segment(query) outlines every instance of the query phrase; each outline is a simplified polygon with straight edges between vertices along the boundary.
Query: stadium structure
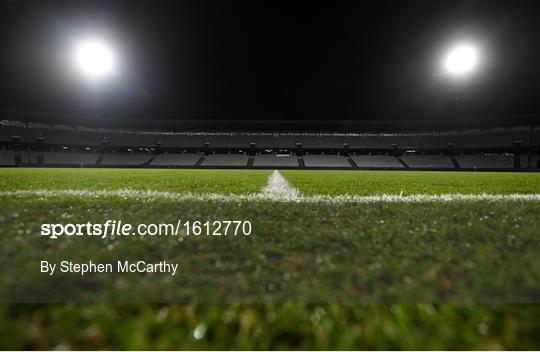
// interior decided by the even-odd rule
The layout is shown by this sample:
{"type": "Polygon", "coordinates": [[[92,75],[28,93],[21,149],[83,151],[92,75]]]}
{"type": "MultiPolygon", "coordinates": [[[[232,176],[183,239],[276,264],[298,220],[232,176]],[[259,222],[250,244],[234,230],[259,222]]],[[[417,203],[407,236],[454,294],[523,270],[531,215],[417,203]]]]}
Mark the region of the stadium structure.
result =
{"type": "Polygon", "coordinates": [[[1,165],[8,167],[98,167],[197,168],[307,169],[466,170],[495,170],[534,171],[540,169],[540,115],[530,115],[485,119],[422,121],[401,122],[397,121],[270,121],[215,120],[201,119],[170,120],[150,119],[125,120],[97,117],[86,117],[15,111],[3,111],[0,124],[1,165]]]}

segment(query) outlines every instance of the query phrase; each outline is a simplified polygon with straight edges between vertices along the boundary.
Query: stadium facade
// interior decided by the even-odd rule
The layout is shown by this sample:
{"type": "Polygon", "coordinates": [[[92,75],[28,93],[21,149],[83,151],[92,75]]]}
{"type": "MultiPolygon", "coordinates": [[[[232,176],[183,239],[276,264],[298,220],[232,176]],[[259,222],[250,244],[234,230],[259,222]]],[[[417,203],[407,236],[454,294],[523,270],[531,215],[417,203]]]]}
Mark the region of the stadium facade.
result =
{"type": "Polygon", "coordinates": [[[353,169],[483,170],[536,171],[540,169],[540,114],[476,120],[402,121],[234,121],[198,119],[174,120],[143,119],[139,120],[121,120],[109,118],[90,118],[16,111],[2,111],[0,129],[0,165],[12,167],[30,166],[87,167],[209,168],[353,169]]]}

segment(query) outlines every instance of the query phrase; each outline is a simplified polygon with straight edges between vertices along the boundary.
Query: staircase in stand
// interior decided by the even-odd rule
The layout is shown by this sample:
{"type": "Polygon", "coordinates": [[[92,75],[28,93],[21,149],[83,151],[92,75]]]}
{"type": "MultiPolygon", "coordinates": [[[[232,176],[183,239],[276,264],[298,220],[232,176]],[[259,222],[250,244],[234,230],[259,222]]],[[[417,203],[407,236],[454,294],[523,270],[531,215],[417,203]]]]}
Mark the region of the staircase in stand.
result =
{"type": "Polygon", "coordinates": [[[252,168],[253,166],[255,157],[251,155],[250,155],[247,162],[247,166],[248,168],[252,168]]]}
{"type": "Polygon", "coordinates": [[[299,168],[305,168],[305,163],[302,156],[300,156],[299,154],[298,159],[299,168]]]}
{"type": "Polygon", "coordinates": [[[206,155],[204,154],[202,154],[200,158],[199,158],[195,164],[196,167],[201,166],[202,163],[205,159],[206,155]]]}

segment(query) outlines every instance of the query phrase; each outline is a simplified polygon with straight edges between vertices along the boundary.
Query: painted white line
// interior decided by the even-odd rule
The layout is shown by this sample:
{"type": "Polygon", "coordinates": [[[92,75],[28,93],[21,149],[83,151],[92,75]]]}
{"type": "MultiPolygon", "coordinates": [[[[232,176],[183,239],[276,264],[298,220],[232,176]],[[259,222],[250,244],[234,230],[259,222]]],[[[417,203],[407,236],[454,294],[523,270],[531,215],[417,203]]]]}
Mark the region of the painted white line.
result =
{"type": "Polygon", "coordinates": [[[274,200],[278,200],[293,201],[300,197],[300,192],[294,187],[280,174],[278,170],[274,170],[274,172],[270,176],[266,185],[262,190],[262,195],[274,200]]]}
{"type": "Polygon", "coordinates": [[[330,203],[334,204],[349,203],[375,203],[379,202],[392,203],[431,203],[468,202],[497,202],[502,201],[525,202],[540,202],[540,194],[510,194],[506,195],[486,194],[448,194],[436,195],[418,194],[405,196],[386,194],[361,196],[355,195],[339,195],[335,196],[325,195],[286,197],[277,197],[271,194],[262,193],[250,194],[224,194],[208,193],[202,194],[136,190],[127,189],[113,190],[49,190],[44,189],[40,190],[0,191],[0,197],[29,197],[38,199],[66,197],[89,198],[99,199],[104,198],[113,198],[132,199],[142,201],[168,200],[177,201],[189,201],[246,202],[268,201],[290,203],[330,203]]]}

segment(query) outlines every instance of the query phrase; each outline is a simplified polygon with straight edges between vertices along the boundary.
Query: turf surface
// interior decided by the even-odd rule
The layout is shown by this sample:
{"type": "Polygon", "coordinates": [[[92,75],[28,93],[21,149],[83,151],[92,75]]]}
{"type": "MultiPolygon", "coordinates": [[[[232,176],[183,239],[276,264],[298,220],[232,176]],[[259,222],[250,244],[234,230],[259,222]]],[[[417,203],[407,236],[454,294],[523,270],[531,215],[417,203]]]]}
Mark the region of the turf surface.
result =
{"type": "Polygon", "coordinates": [[[538,329],[539,305],[433,305],[429,304],[393,305],[339,305],[288,303],[281,305],[133,305],[0,305],[0,342],[3,349],[125,349],[174,350],[185,349],[220,350],[237,349],[320,350],[380,349],[401,350],[435,349],[538,350],[538,329]]]}
{"type": "Polygon", "coordinates": [[[0,168],[0,190],[6,191],[11,190],[59,189],[111,190],[126,189],[161,191],[184,193],[188,192],[197,193],[218,193],[229,194],[258,192],[264,186],[271,171],[263,170],[199,170],[177,169],[118,169],[112,168],[104,169],[96,168],[92,169],[74,168],[0,168]]]}
{"type": "Polygon", "coordinates": [[[273,202],[237,203],[187,201],[181,203],[166,201],[141,202],[133,199],[102,199],[3,197],[2,204],[3,267],[12,268],[0,278],[0,289],[11,299],[27,301],[92,302],[268,302],[294,300],[299,302],[356,303],[435,302],[540,302],[540,224],[537,217],[540,212],[540,202],[484,202],[432,204],[373,203],[368,206],[349,204],[282,204],[277,208],[273,202]],[[147,223],[175,223],[179,219],[191,220],[241,219],[252,221],[253,234],[246,237],[183,236],[173,237],[124,237],[114,240],[91,237],[50,239],[39,236],[40,224],[45,223],[104,223],[111,218],[132,224],[147,223]],[[170,275],[150,275],[141,280],[140,274],[98,275],[82,278],[75,274],[47,276],[36,270],[41,259],[57,263],[67,257],[75,262],[95,261],[107,264],[119,260],[146,260],[153,263],[164,259],[180,265],[181,271],[173,281],[170,275]]]}
{"type": "MultiPolygon", "coordinates": [[[[187,202],[156,201],[148,202],[117,198],[106,199],[7,197],[0,198],[0,235],[2,239],[2,268],[8,258],[28,267],[32,258],[70,256],[80,261],[90,256],[108,260],[123,256],[165,257],[187,268],[175,284],[162,277],[149,280],[139,276],[86,281],[85,292],[102,299],[129,293],[124,301],[137,301],[154,293],[173,301],[197,301],[201,304],[1,305],[0,312],[0,348],[86,348],[103,349],[202,348],[347,349],[352,348],[539,349],[540,309],[538,303],[514,304],[510,302],[538,302],[540,290],[539,202],[471,202],[440,204],[303,204],[187,202]],[[135,223],[166,222],[178,219],[220,219],[236,217],[253,221],[254,234],[246,239],[207,240],[200,238],[174,243],[163,240],[140,242],[119,240],[111,249],[97,241],[56,242],[43,249],[44,242],[33,240],[42,222],[71,222],[119,219],[135,223]],[[222,299],[239,303],[214,304],[222,299]]],[[[35,189],[114,189],[127,188],[181,192],[253,193],[261,190],[270,172],[161,170],[0,169],[0,190],[35,189]]],[[[366,172],[286,171],[281,173],[305,194],[442,193],[539,193],[538,174],[366,172]]],[[[23,297],[31,290],[79,294],[77,280],[46,279],[36,274],[24,274],[24,267],[1,275],[3,293],[23,297]]]]}
{"type": "Polygon", "coordinates": [[[511,194],[515,193],[530,194],[540,194],[540,174],[536,173],[482,172],[398,171],[351,171],[321,170],[317,171],[309,170],[285,170],[280,173],[304,194],[309,195],[323,194],[328,195],[340,195],[349,194],[353,195],[398,194],[408,195],[413,194],[447,194],[451,193],[470,194],[511,194]]]}
{"type": "MultiPolygon", "coordinates": [[[[257,193],[263,188],[272,170],[222,170],[106,169],[56,168],[0,168],[0,190],[71,189],[100,190],[109,190],[126,189],[177,192],[236,194],[241,193],[257,193]]],[[[280,173],[304,195],[340,195],[347,194],[362,195],[385,194],[444,194],[448,193],[477,194],[487,193],[492,194],[540,194],[540,173],[470,172],[386,171],[346,171],[324,170],[284,170],[280,173]]]]}

